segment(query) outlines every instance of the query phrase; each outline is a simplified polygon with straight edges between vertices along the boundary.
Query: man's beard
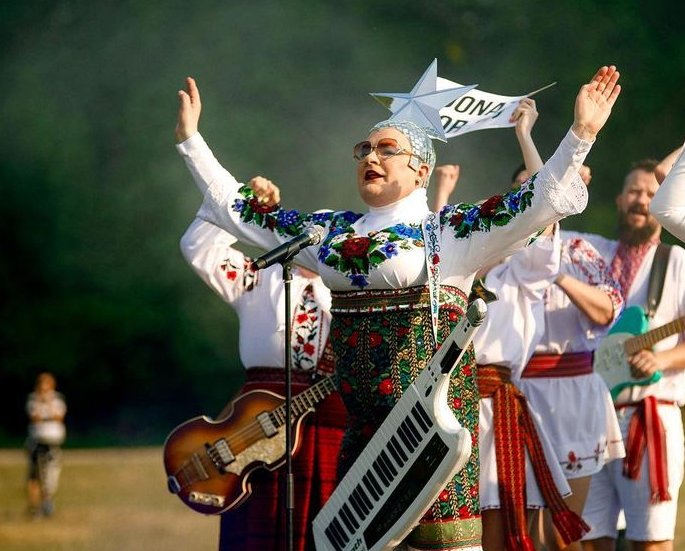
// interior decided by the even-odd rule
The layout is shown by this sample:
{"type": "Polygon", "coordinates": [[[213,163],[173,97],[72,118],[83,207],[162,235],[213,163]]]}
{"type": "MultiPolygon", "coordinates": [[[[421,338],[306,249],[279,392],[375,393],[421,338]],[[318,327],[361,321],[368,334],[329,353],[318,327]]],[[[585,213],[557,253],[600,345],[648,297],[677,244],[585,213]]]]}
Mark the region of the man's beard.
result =
{"type": "Polygon", "coordinates": [[[638,245],[648,242],[654,235],[660,227],[655,218],[650,215],[648,211],[644,210],[639,207],[631,207],[627,212],[619,211],[618,216],[618,230],[619,240],[629,245],[638,245]],[[628,214],[635,213],[646,215],[646,222],[644,226],[637,228],[633,227],[628,221],[628,214]]]}

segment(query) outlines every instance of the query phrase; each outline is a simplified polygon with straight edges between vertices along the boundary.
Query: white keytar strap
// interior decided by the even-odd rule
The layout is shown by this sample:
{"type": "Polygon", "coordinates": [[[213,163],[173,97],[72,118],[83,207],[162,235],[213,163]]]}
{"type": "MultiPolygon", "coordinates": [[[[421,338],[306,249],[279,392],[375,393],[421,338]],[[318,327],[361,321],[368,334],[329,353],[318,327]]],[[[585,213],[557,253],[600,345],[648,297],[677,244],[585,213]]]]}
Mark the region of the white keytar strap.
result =
{"type": "Polygon", "coordinates": [[[428,277],[428,282],[431,316],[432,329],[434,338],[434,346],[436,350],[438,346],[438,333],[440,298],[440,262],[441,240],[441,231],[439,215],[431,211],[422,222],[422,229],[425,247],[425,259],[428,277]]]}

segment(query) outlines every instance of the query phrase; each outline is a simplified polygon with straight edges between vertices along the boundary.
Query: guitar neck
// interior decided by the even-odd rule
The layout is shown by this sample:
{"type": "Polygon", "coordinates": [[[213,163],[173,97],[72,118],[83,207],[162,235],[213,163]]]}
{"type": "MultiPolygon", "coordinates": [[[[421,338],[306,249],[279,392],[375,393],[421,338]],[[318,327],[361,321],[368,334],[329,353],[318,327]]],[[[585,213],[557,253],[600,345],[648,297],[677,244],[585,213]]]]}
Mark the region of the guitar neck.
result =
{"type": "MultiPolygon", "coordinates": [[[[306,390],[298,394],[292,398],[291,407],[292,413],[295,419],[327,397],[335,390],[335,384],[332,376],[327,376],[306,390]]],[[[271,416],[276,427],[285,426],[286,418],[286,412],[285,403],[271,412],[271,416]]]]}
{"type": "Polygon", "coordinates": [[[671,322],[651,330],[641,335],[636,336],[629,339],[624,343],[625,350],[628,355],[632,355],[642,350],[650,348],[658,342],[674,334],[685,331],[685,315],[671,322]]]}

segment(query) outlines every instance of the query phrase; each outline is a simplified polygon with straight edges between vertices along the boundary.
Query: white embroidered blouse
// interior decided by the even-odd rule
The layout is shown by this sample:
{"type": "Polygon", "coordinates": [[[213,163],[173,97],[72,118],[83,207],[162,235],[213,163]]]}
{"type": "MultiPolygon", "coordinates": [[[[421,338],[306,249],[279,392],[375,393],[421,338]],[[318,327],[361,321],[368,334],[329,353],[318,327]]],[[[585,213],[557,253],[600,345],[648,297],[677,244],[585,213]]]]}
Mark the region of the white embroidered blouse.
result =
{"type": "MultiPolygon", "coordinates": [[[[191,266],[207,285],[236,310],[239,320],[239,353],[244,367],[282,367],[284,363],[285,333],[285,295],[281,266],[277,264],[264,270],[256,271],[251,268],[251,259],[233,247],[237,239],[216,226],[196,218],[186,231],[181,240],[182,253],[191,266]]],[[[325,347],[330,325],[330,293],[319,277],[309,278],[301,275],[295,265],[291,285],[291,330],[292,368],[298,370],[310,370],[314,368],[325,347]]]]}
{"type": "MultiPolygon", "coordinates": [[[[264,249],[276,247],[302,232],[308,224],[318,224],[326,229],[325,237],[318,245],[301,250],[296,262],[320,274],[327,287],[338,292],[366,289],[394,289],[427,284],[427,276],[421,223],[429,212],[425,190],[419,189],[396,203],[380,208],[371,208],[364,214],[346,211],[309,214],[277,207],[269,208],[259,204],[248,187],[241,184],[220,165],[199,133],[177,146],[205,199],[197,215],[234,235],[242,242],[264,249]]],[[[484,265],[491,264],[525,246],[538,230],[566,216],[581,212],[587,204],[587,189],[576,173],[591,148],[591,143],[578,139],[570,130],[554,154],[540,172],[518,189],[501,196],[495,196],[478,205],[465,203],[444,206],[440,214],[441,229],[440,258],[442,283],[466,290],[470,288],[477,270],[484,265]]]]}

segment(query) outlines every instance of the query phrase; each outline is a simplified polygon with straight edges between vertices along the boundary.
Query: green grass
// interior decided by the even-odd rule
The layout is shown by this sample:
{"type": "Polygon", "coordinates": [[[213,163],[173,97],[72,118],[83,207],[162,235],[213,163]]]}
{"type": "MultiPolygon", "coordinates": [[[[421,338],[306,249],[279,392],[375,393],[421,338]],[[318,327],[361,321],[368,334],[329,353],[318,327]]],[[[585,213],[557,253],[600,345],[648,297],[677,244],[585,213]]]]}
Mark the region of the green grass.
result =
{"type": "Polygon", "coordinates": [[[218,517],[201,515],[189,509],[167,492],[160,448],[136,448],[131,449],[83,450],[65,450],[60,488],[55,500],[55,515],[48,519],[31,520],[27,517],[25,493],[26,461],[22,451],[0,450],[0,549],[4,551],[140,551],[182,550],[187,551],[215,551],[218,540],[218,517]]]}
{"type": "MultiPolygon", "coordinates": [[[[26,514],[25,486],[26,464],[24,453],[19,450],[0,450],[0,550],[5,551],[215,551],[218,543],[218,517],[201,515],[192,511],[167,492],[160,448],[122,448],[95,450],[65,450],[60,488],[55,501],[55,515],[49,519],[30,520],[26,514]]],[[[675,551],[685,551],[685,492],[681,491],[679,502],[680,515],[676,534],[675,551]]]]}

